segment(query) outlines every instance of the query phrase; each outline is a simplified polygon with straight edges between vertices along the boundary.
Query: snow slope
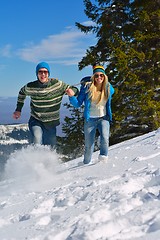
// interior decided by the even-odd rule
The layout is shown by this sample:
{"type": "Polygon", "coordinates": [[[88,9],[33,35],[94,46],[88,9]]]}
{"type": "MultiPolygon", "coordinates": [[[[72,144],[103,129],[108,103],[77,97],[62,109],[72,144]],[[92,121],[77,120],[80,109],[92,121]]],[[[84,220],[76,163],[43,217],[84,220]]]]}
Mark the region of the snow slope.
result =
{"type": "MultiPolygon", "coordinates": [[[[7,159],[1,175],[0,188],[0,239],[3,240],[108,240],[123,240],[127,239],[136,240],[156,240],[160,239],[160,128],[158,130],[130,140],[111,146],[109,150],[109,158],[108,162],[99,162],[93,165],[85,166],[81,165],[83,157],[71,161],[66,163],[61,163],[58,158],[57,154],[46,147],[25,145],[24,139],[17,140],[16,144],[22,145],[14,151],[13,150],[8,153],[7,159]]],[[[5,141],[5,136],[1,137],[0,144],[1,158],[4,153],[4,143],[11,147],[14,143],[11,133],[5,141]]],[[[97,159],[99,152],[93,154],[94,161],[97,159]]]]}

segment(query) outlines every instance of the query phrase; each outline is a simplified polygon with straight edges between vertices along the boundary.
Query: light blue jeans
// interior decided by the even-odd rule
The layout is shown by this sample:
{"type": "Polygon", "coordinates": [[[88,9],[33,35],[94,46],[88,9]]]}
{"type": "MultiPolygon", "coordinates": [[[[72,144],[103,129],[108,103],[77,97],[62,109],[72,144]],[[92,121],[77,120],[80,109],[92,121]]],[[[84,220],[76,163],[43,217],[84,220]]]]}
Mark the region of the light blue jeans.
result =
{"type": "Polygon", "coordinates": [[[109,120],[108,122],[107,117],[103,117],[99,118],[90,118],[87,122],[85,119],[84,124],[84,130],[85,140],[85,144],[84,161],[83,159],[84,164],[88,164],[91,160],[94,149],[94,144],[95,140],[96,130],[98,130],[100,135],[100,155],[108,156],[109,139],[110,125],[109,120]]]}
{"type": "Polygon", "coordinates": [[[34,144],[38,144],[49,145],[54,148],[56,148],[56,127],[46,127],[43,123],[32,117],[30,117],[28,125],[29,125],[29,129],[31,133],[32,137],[32,143],[34,144]]]}

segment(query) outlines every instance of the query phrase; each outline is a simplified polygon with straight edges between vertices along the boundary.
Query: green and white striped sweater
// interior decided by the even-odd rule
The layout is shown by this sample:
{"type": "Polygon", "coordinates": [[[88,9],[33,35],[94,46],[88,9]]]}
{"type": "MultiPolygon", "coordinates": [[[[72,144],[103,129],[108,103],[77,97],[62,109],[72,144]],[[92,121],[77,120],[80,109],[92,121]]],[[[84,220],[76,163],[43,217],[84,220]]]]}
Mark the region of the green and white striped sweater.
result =
{"type": "MultiPolygon", "coordinates": [[[[30,96],[30,100],[31,116],[42,122],[46,125],[51,126],[56,126],[60,124],[60,108],[63,96],[65,94],[65,90],[69,87],[69,85],[60,80],[51,78],[46,84],[43,84],[38,80],[31,82],[30,82],[21,88],[18,95],[16,111],[20,111],[21,112],[23,107],[26,96],[30,96]]],[[[76,95],[77,95],[78,91],[78,89],[74,87],[71,87],[76,95]]]]}

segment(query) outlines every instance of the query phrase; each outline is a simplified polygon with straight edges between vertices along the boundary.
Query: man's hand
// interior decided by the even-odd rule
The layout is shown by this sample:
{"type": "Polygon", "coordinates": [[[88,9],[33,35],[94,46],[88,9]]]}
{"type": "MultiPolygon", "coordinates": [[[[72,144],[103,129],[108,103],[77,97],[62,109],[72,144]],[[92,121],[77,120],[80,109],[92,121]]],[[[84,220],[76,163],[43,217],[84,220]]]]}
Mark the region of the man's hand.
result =
{"type": "Polygon", "coordinates": [[[65,91],[68,96],[71,97],[75,95],[74,91],[70,88],[67,88],[66,91],[65,91]]]}
{"type": "Polygon", "coordinates": [[[13,114],[13,118],[15,119],[19,119],[21,116],[21,112],[17,111],[16,110],[13,114]]]}

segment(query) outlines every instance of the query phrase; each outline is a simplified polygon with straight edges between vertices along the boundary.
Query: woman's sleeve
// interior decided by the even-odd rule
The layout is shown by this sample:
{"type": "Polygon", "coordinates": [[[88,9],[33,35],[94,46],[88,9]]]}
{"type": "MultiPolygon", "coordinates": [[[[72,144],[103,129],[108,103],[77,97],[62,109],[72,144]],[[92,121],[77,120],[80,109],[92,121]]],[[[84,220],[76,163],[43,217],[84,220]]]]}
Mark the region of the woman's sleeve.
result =
{"type": "Polygon", "coordinates": [[[83,103],[84,99],[85,101],[86,93],[86,88],[82,86],[81,85],[80,91],[78,95],[79,96],[75,96],[69,97],[70,102],[75,108],[79,108],[83,103]]]}

